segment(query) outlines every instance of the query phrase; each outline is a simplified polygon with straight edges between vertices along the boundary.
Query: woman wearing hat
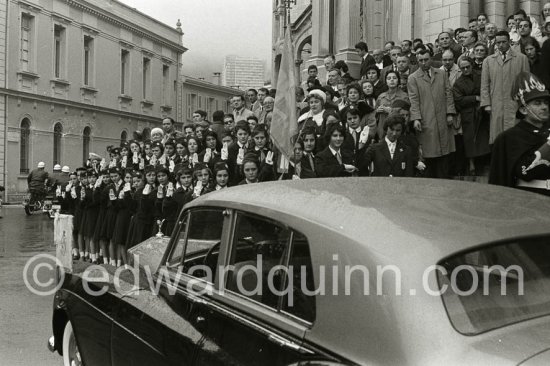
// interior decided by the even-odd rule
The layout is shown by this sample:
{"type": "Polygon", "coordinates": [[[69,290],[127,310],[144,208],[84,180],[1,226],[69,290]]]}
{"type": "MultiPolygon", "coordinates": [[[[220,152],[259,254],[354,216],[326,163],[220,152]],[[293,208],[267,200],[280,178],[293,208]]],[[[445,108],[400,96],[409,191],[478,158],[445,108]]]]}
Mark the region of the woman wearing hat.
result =
{"type": "Polygon", "coordinates": [[[550,143],[549,139],[550,133],[550,126],[548,122],[550,115],[550,94],[545,88],[544,84],[532,74],[523,72],[516,79],[513,87],[515,98],[519,104],[517,117],[521,119],[516,125],[498,135],[493,146],[489,183],[517,188],[550,196],[550,188],[548,184],[550,180],[550,143]]]}
{"type": "Polygon", "coordinates": [[[309,105],[310,110],[306,113],[302,114],[298,119],[298,130],[302,130],[305,126],[311,126],[317,128],[321,128],[323,120],[323,114],[325,110],[325,105],[327,101],[326,93],[318,89],[314,89],[309,92],[307,100],[309,105]]]}

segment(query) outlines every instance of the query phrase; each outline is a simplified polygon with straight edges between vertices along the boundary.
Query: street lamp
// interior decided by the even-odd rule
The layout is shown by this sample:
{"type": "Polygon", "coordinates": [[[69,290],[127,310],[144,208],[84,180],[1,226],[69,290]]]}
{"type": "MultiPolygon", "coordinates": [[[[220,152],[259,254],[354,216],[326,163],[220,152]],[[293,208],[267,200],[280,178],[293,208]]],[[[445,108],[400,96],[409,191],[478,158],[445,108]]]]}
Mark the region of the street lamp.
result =
{"type": "Polygon", "coordinates": [[[290,24],[290,10],[293,6],[297,4],[297,0],[283,0],[280,2],[279,9],[279,13],[280,15],[284,15],[284,23],[285,29],[288,24],[290,24]]]}

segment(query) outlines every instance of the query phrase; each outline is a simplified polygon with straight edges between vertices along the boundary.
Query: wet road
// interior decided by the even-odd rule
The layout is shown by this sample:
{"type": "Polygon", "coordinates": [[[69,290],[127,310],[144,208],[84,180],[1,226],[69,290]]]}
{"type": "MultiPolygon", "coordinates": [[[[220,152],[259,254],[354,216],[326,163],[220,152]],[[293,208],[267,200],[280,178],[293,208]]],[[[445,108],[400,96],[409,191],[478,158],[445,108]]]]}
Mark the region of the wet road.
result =
{"type": "MultiPolygon", "coordinates": [[[[5,206],[0,209],[3,216],[0,222],[0,365],[4,366],[31,365],[62,365],[62,358],[56,354],[50,353],[46,347],[47,340],[51,334],[52,295],[40,296],[33,293],[26,286],[23,277],[23,271],[28,260],[37,254],[46,253],[55,255],[55,249],[53,245],[53,220],[42,214],[27,217],[21,206],[5,206]]],[[[40,282],[46,282],[53,273],[44,268],[36,273],[40,282]]]]}

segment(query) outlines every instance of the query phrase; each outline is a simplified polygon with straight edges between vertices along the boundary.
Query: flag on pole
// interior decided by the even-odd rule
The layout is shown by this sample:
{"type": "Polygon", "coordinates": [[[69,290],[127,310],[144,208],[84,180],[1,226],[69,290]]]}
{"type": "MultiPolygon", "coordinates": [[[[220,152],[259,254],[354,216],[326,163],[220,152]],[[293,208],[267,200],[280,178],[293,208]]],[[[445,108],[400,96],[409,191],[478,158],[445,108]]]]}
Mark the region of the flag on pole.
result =
{"type": "Polygon", "coordinates": [[[279,172],[288,170],[288,163],[294,152],[294,145],[292,139],[298,132],[296,101],[296,92],[297,80],[294,59],[294,51],[290,33],[290,29],[286,29],[281,62],[276,86],[277,90],[273,114],[271,124],[270,133],[273,143],[280,152],[281,160],[279,166],[279,172]]]}

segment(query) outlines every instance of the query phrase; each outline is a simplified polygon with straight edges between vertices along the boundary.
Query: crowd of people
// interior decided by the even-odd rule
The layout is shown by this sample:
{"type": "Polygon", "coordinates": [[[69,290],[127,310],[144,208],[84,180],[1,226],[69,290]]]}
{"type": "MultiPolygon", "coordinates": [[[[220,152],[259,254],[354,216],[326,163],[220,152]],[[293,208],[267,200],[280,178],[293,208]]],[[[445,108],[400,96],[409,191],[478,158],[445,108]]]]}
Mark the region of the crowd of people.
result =
{"type": "Polygon", "coordinates": [[[330,56],[324,62],[328,79],[320,81],[317,66],[309,66],[308,77],[296,91],[299,133],[293,139],[294,150],[285,170],[279,169],[281,153],[274,148],[270,136],[276,91],[262,88],[231,97],[232,113],[214,112],[209,122],[206,111],[198,110],[193,113],[193,122],[178,130],[174,119],[164,118],[161,128],[152,129],[150,137],[135,133],[133,140],[109,147],[105,157],[91,152],[87,165],[69,174],[65,169],[66,182],[55,184],[56,196],[61,204],[61,213],[73,215],[74,258],[120,266],[127,262],[126,249],[150,237],[160,222],[163,234],[170,235],[182,206],[199,196],[231,186],[285,179],[304,179],[321,177],[372,176],[446,178],[463,175],[489,175],[493,146],[498,146],[500,156],[492,159],[502,166],[513,164],[512,175],[532,170],[524,179],[550,179],[550,165],[540,164],[550,154],[539,146],[545,144],[550,131],[547,127],[549,95],[544,86],[549,87],[550,3],[544,7],[542,28],[522,11],[510,16],[507,30],[498,30],[484,13],[472,20],[468,29],[446,30],[440,33],[434,45],[419,40],[387,43],[383,50],[369,51],[366,43],[360,42],[355,46],[362,59],[359,80],[350,76],[347,64],[330,56]],[[522,165],[537,160],[536,166],[517,170],[513,162],[503,162],[515,137],[508,137],[504,146],[500,134],[522,123],[540,126],[525,133],[537,135],[529,146],[518,147],[522,165]],[[525,77],[518,84],[518,75],[525,77]]]}

